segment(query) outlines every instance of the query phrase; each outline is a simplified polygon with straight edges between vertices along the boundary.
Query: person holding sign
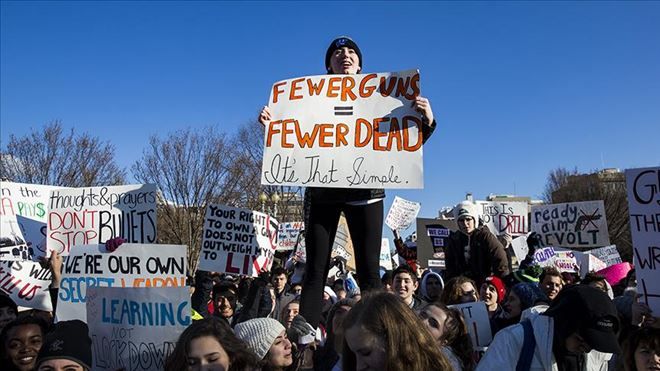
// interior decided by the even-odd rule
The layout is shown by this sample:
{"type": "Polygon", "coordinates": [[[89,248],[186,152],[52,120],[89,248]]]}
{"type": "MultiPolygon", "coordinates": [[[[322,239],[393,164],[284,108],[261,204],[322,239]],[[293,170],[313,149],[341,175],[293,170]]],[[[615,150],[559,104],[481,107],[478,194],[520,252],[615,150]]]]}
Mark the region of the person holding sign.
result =
{"type": "MultiPolygon", "coordinates": [[[[301,302],[301,315],[315,328],[319,323],[322,307],[322,298],[324,282],[328,272],[331,249],[335,236],[342,211],[346,217],[354,248],[357,276],[361,289],[367,291],[381,286],[379,274],[379,259],[382,234],[384,189],[374,189],[317,188],[308,187],[305,193],[306,263],[301,302]]],[[[362,72],[363,56],[359,47],[351,38],[343,36],[334,40],[327,49],[325,63],[328,74],[353,75],[362,72]]],[[[422,141],[428,140],[436,125],[429,100],[418,95],[414,100],[413,105],[420,114],[422,122],[422,141]]],[[[266,105],[259,115],[259,121],[268,128],[271,118],[270,109],[266,105]]]]}

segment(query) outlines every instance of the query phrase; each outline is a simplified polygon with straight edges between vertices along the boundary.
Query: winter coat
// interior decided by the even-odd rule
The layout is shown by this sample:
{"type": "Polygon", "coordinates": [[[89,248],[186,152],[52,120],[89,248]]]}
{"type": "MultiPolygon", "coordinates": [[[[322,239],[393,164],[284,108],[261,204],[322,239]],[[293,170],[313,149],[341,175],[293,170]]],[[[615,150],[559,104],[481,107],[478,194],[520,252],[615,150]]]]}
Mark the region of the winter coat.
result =
{"type": "Polygon", "coordinates": [[[469,238],[470,254],[469,262],[465,260],[464,252],[464,248],[468,243],[468,236],[460,232],[452,232],[448,240],[448,244],[445,254],[446,266],[445,275],[445,279],[449,279],[460,275],[464,275],[474,280],[480,285],[486,277],[493,275],[503,278],[509,274],[507,255],[502,245],[485,225],[476,229],[469,238]]]}
{"type": "MultiPolygon", "coordinates": [[[[515,370],[524,342],[524,331],[521,324],[516,324],[500,330],[495,337],[477,366],[476,371],[499,370],[515,370]]],[[[530,318],[536,343],[534,354],[529,371],[559,371],[553,352],[554,326],[554,318],[542,315],[537,315],[530,318]]],[[[608,362],[612,355],[593,350],[586,355],[585,369],[580,371],[608,371],[608,362]]]]}

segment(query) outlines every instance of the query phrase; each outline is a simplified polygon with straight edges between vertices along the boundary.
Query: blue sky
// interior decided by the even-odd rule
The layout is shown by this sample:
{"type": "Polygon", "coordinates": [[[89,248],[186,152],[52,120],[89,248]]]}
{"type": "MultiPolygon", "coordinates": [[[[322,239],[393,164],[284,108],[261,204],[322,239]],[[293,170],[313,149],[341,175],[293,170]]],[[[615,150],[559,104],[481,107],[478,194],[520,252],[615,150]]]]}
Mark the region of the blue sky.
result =
{"type": "Polygon", "coordinates": [[[430,97],[439,126],[425,147],[425,190],[388,191],[386,210],[395,195],[423,203],[421,216],[433,217],[439,208],[457,203],[469,191],[481,200],[490,193],[540,196],[549,170],[561,166],[586,171],[607,167],[626,168],[660,165],[660,2],[259,2],[1,2],[0,69],[0,138],[4,148],[10,134],[23,135],[53,120],[96,135],[116,145],[120,166],[129,167],[139,158],[150,135],[184,128],[214,125],[229,133],[255,116],[267,100],[272,82],[293,77],[324,73],[323,57],[328,44],[337,35],[350,35],[361,47],[365,72],[383,72],[419,68],[423,95],[430,97]]]}

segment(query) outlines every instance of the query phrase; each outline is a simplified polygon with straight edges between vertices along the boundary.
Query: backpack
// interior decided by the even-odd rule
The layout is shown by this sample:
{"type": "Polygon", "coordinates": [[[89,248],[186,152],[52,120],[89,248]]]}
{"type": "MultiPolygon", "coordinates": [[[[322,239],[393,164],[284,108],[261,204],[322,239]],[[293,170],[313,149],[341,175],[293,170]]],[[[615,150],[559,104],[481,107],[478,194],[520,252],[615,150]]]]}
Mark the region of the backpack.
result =
{"type": "Polygon", "coordinates": [[[536,341],[533,332],[533,328],[531,323],[529,319],[525,319],[519,323],[523,326],[524,336],[523,344],[519,358],[516,367],[516,371],[526,371],[530,370],[531,365],[534,353],[536,346],[536,341]]]}

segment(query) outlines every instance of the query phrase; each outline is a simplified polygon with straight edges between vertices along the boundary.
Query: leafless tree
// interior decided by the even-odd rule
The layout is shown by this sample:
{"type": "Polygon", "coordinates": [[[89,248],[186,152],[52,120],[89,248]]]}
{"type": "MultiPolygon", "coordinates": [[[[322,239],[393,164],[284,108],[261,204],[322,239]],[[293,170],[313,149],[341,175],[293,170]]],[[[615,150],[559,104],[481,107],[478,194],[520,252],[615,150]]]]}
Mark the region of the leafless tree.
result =
{"type": "Polygon", "coordinates": [[[215,128],[194,129],[190,128],[172,133],[162,138],[155,135],[151,137],[141,159],[132,166],[133,175],[139,182],[157,184],[160,191],[158,215],[158,243],[184,244],[188,246],[189,267],[193,273],[196,269],[202,238],[204,216],[208,203],[217,203],[230,206],[260,210],[259,194],[264,190],[260,183],[262,155],[263,151],[263,127],[255,122],[249,122],[241,127],[235,135],[231,136],[220,132],[215,128]]]}
{"type": "Polygon", "coordinates": [[[29,134],[22,137],[11,135],[6,149],[1,152],[0,167],[0,178],[16,182],[74,187],[123,184],[125,177],[125,171],[116,164],[114,146],[86,133],[78,134],[72,128],[67,134],[63,129],[60,122],[55,121],[38,130],[34,130],[29,134]]]}
{"type": "Polygon", "coordinates": [[[562,167],[560,167],[551,171],[548,176],[542,197],[542,200],[546,203],[553,203],[552,194],[559,189],[566,185],[570,176],[573,176],[578,174],[577,168],[574,168],[572,171],[562,167]]]}

